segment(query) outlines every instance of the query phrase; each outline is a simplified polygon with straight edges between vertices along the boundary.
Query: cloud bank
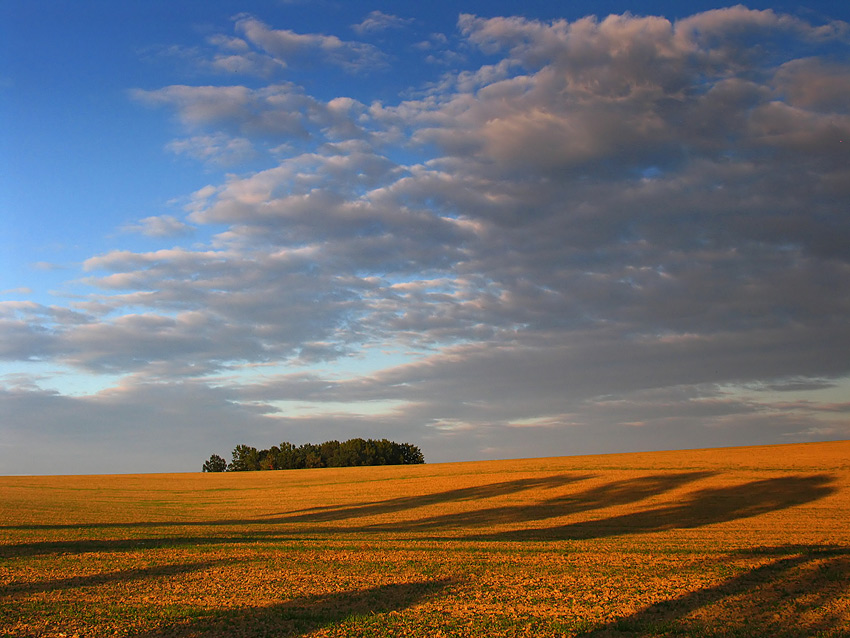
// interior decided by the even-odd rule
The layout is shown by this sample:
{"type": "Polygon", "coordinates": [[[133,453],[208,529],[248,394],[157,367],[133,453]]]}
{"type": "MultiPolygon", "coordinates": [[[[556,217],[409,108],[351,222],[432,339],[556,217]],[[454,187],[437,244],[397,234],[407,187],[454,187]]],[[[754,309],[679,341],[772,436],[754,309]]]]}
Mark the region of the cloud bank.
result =
{"type": "MultiPolygon", "coordinates": [[[[82,397],[8,382],[0,397],[11,441],[115,439],[132,432],[136,452],[166,431],[180,433],[173,451],[153,469],[173,469],[202,453],[226,453],[232,445],[374,436],[416,442],[430,461],[843,438],[849,437],[848,406],[831,395],[850,375],[850,66],[846,23],[818,23],[738,6],[677,20],[626,15],[553,22],[460,15],[456,34],[473,65],[455,70],[392,104],[344,96],[324,100],[275,75],[266,84],[176,85],[132,92],[138,102],[173,113],[189,135],[173,142],[170,151],[229,166],[265,153],[265,168],[232,173],[192,196],[184,221],[168,216],[147,217],[129,228],[153,238],[178,238],[194,227],[217,229],[208,242],[94,255],[83,264],[91,294],[61,307],[0,300],[0,357],[121,379],[116,384],[82,397]]],[[[214,61],[228,59],[232,73],[289,68],[310,58],[354,73],[386,67],[390,58],[372,45],[276,29],[251,16],[240,16],[231,36],[212,39],[214,61]]],[[[405,26],[405,21],[375,11],[354,29],[360,34],[405,26]]],[[[0,448],[4,466],[17,470],[14,448],[0,448]]]]}

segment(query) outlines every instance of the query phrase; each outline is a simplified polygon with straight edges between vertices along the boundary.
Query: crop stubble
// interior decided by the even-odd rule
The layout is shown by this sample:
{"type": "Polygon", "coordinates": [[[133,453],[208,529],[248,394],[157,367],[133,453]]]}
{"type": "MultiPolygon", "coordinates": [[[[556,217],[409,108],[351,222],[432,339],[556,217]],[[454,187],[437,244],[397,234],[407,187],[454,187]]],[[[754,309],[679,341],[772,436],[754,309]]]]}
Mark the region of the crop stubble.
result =
{"type": "Polygon", "coordinates": [[[411,466],[301,470],[253,473],[0,478],[0,634],[11,637],[34,636],[482,636],[850,636],[850,441],[765,447],[411,466]]]}

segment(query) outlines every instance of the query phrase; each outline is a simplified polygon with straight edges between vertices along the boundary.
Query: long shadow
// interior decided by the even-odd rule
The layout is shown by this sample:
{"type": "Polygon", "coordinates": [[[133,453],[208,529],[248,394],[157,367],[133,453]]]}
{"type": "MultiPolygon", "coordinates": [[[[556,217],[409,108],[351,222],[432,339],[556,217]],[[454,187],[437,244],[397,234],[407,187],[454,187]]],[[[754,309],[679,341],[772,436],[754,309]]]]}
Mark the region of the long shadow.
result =
{"type": "Polygon", "coordinates": [[[0,587],[0,598],[33,593],[53,591],[59,591],[114,583],[127,582],[163,576],[169,576],[203,570],[220,564],[233,562],[225,560],[210,561],[167,565],[145,568],[125,570],[112,572],[30,583],[22,583],[12,582],[0,587]]]}
{"type": "Polygon", "coordinates": [[[407,608],[428,597],[435,595],[453,581],[447,580],[431,580],[397,584],[390,584],[362,590],[334,594],[309,596],[274,605],[210,611],[207,615],[164,624],[152,630],[137,634],[134,638],[209,638],[225,636],[239,636],[243,638],[266,636],[299,636],[355,617],[386,613],[407,608]]]}
{"type": "Polygon", "coordinates": [[[535,489],[554,488],[591,477],[587,475],[557,475],[502,482],[421,495],[358,503],[342,507],[329,506],[300,510],[288,515],[242,519],[223,519],[204,521],[181,521],[72,524],[47,524],[0,526],[0,529],[25,530],[29,531],[125,529],[205,528],[209,530],[219,527],[244,527],[238,533],[159,536],[113,539],[90,538],[32,541],[20,543],[0,544],[0,559],[45,554],[78,553],[105,551],[129,551],[191,545],[195,546],[237,543],[259,540],[271,541],[303,536],[307,534],[323,535],[354,530],[306,527],[302,524],[340,521],[353,518],[393,513],[430,505],[462,501],[473,501],[535,489]],[[299,524],[298,529],[276,528],[272,527],[284,523],[299,524]]]}
{"type": "Polygon", "coordinates": [[[590,478],[594,475],[557,475],[496,483],[487,485],[456,489],[438,493],[396,498],[381,501],[363,502],[342,507],[326,506],[299,510],[274,520],[278,522],[330,522],[393,513],[421,507],[452,502],[477,501],[489,498],[513,494],[533,489],[543,489],[556,488],[590,478]]]}
{"type": "Polygon", "coordinates": [[[751,517],[811,502],[827,496],[838,490],[832,485],[834,478],[826,473],[804,476],[789,476],[760,480],[729,487],[698,490],[692,493],[690,498],[676,504],[602,519],[540,529],[520,530],[478,537],[503,540],[584,539],[692,528],[751,517]]]}
{"type": "MultiPolygon", "coordinates": [[[[819,635],[850,635],[846,613],[834,602],[845,597],[850,584],[850,547],[789,546],[763,549],[779,557],[767,564],[751,569],[716,586],[705,588],[653,604],[635,613],[581,634],[576,638],[609,638],[613,636],[698,635],[707,638],[731,636],[770,636],[774,638],[795,638],[819,635]]],[[[750,554],[762,554],[760,548],[750,554]]]]}
{"type": "MultiPolygon", "coordinates": [[[[445,503],[462,499],[470,500],[544,486],[558,487],[587,478],[583,476],[559,476],[508,482],[413,497],[406,497],[342,507],[328,507],[281,517],[223,521],[178,523],[173,525],[205,527],[211,531],[219,525],[243,526],[238,530],[223,530],[222,534],[163,536],[139,538],[38,541],[0,545],[0,558],[44,554],[134,550],[182,546],[219,545],[260,541],[266,542],[299,541],[342,534],[431,532],[429,538],[439,538],[434,534],[442,530],[491,527],[496,524],[520,525],[612,506],[627,505],[709,476],[709,472],[686,472],[677,474],[664,474],[614,482],[577,493],[560,496],[539,503],[486,508],[405,521],[344,526],[331,526],[324,523],[413,509],[421,505],[445,503]]],[[[832,475],[816,474],[807,476],[792,476],[761,480],[730,487],[699,490],[686,499],[675,504],[602,519],[549,527],[451,536],[455,540],[537,540],[586,539],[696,527],[750,517],[814,501],[835,492],[832,475]]],[[[124,528],[145,527],[149,524],[128,524],[124,528]]]]}
{"type": "Polygon", "coordinates": [[[385,531],[409,531],[475,527],[487,527],[497,524],[515,524],[533,522],[614,506],[621,506],[661,494],[691,482],[712,476],[714,472],[697,471],[672,474],[660,474],[613,482],[574,494],[569,494],[526,505],[513,505],[479,509],[472,511],[440,515],[394,524],[373,524],[369,529],[385,531]]]}
{"type": "Polygon", "coordinates": [[[429,494],[401,497],[377,501],[368,501],[342,506],[323,506],[283,513],[276,515],[245,519],[217,519],[201,521],[153,521],[118,523],[46,524],[0,525],[0,530],[31,530],[139,528],[247,525],[263,525],[298,522],[325,522],[397,512],[437,504],[464,501],[474,501],[536,489],[553,488],[594,477],[586,475],[559,475],[499,482],[486,485],[455,489],[429,494]]]}
{"type": "MultiPolygon", "coordinates": [[[[223,534],[167,536],[145,538],[56,540],[0,545],[0,557],[105,551],[128,551],[190,545],[196,546],[259,541],[269,542],[300,538],[306,535],[324,536],[338,534],[370,532],[399,533],[447,530],[460,527],[489,527],[497,523],[521,524],[616,505],[625,505],[665,492],[690,482],[711,476],[712,472],[686,472],[675,474],[662,474],[614,482],[573,494],[563,495],[538,503],[484,508],[393,523],[382,523],[345,527],[329,527],[325,523],[415,509],[422,506],[463,501],[476,502],[480,499],[517,493],[524,490],[559,487],[590,478],[585,475],[562,475],[497,483],[423,495],[360,503],[343,507],[330,506],[297,512],[290,516],[245,520],[228,520],[229,525],[246,527],[237,533],[223,534]],[[285,522],[290,527],[274,527],[285,522]]],[[[186,527],[222,526],[222,520],[207,523],[197,522],[183,523],[186,527]]],[[[125,529],[154,526],[146,524],[128,524],[125,529]]]]}
{"type": "Polygon", "coordinates": [[[156,536],[141,538],[95,539],[71,539],[52,541],[33,541],[0,545],[0,558],[7,559],[39,555],[62,554],[78,554],[94,552],[135,551],[143,550],[180,547],[240,543],[259,539],[255,534],[236,534],[217,536],[156,536]]]}
{"type": "Polygon", "coordinates": [[[43,555],[78,554],[104,552],[133,552],[149,550],[210,546],[221,546],[237,544],[298,542],[325,537],[336,530],[304,529],[258,529],[251,530],[228,530],[222,534],[165,536],[152,535],[144,537],[66,539],[51,541],[30,541],[0,545],[0,559],[11,559],[43,555]]]}

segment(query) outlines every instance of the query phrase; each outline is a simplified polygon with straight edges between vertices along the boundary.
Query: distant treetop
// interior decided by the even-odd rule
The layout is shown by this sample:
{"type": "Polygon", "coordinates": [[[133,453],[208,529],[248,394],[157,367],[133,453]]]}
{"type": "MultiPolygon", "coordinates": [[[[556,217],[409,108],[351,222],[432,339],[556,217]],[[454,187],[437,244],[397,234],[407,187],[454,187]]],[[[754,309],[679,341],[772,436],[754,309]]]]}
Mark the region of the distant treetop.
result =
{"type": "Polygon", "coordinates": [[[244,471],[359,466],[421,464],[425,462],[423,454],[417,446],[407,443],[398,443],[384,439],[379,440],[356,438],[341,442],[334,440],[316,444],[307,443],[296,447],[293,443],[285,442],[267,449],[259,450],[255,447],[239,444],[233,449],[231,461],[228,465],[223,458],[214,454],[203,465],[203,472],[244,471]]]}

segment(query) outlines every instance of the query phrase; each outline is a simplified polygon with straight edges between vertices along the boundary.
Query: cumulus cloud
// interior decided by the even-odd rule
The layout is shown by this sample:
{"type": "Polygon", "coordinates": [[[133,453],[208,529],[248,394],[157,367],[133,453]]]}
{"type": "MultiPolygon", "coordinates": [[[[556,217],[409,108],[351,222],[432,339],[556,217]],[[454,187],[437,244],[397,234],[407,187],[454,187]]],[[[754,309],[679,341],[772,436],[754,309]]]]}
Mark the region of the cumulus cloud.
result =
{"type": "Polygon", "coordinates": [[[27,295],[33,292],[31,288],[27,287],[19,287],[10,289],[0,290],[0,295],[7,295],[16,294],[27,295]]]}
{"type": "Polygon", "coordinates": [[[32,361],[53,356],[61,352],[60,335],[65,329],[73,329],[86,324],[91,318],[87,314],[59,306],[47,306],[31,301],[0,301],[0,359],[12,361],[32,361]]]}
{"type": "MultiPolygon", "coordinates": [[[[250,14],[240,14],[234,18],[236,35],[212,34],[206,38],[205,45],[192,47],[180,46],[153,47],[148,50],[156,56],[177,60],[188,68],[229,75],[247,75],[269,78],[295,68],[314,67],[318,64],[329,64],[349,72],[357,73],[386,67],[388,58],[381,50],[368,43],[344,40],[336,36],[317,33],[300,33],[285,29],[274,29],[250,14]]],[[[359,24],[352,27],[359,35],[405,26],[412,21],[375,10],[359,24]]]]}
{"type": "Polygon", "coordinates": [[[405,27],[413,22],[413,19],[405,18],[375,10],[369,13],[362,22],[352,25],[352,29],[357,33],[361,35],[405,27]]]}
{"type": "Polygon", "coordinates": [[[246,41],[258,47],[276,60],[288,65],[295,61],[303,64],[306,60],[316,59],[339,66],[347,70],[357,72],[385,66],[387,57],[377,48],[367,43],[341,40],[338,36],[319,34],[300,34],[286,29],[274,29],[253,17],[246,15],[236,20],[236,29],[246,41]]]}
{"type": "Polygon", "coordinates": [[[250,141],[244,138],[235,138],[222,134],[202,135],[171,141],[166,148],[173,153],[187,155],[204,163],[221,166],[229,166],[241,163],[255,157],[257,153],[250,141]]]}
{"type": "Polygon", "coordinates": [[[326,141],[338,142],[368,137],[369,133],[363,127],[364,106],[352,98],[336,97],[324,103],[304,93],[303,89],[291,83],[281,83],[257,89],[240,86],[198,86],[174,85],[155,90],[135,90],[130,93],[135,100],[150,106],[174,109],[186,130],[195,134],[190,137],[173,141],[166,147],[172,152],[188,155],[204,162],[220,166],[236,164],[255,157],[259,146],[273,148],[288,142],[299,144],[326,141]]]}
{"type": "Polygon", "coordinates": [[[843,66],[815,58],[805,58],[790,61],[782,65],[776,74],[776,89],[790,106],[828,113],[847,114],[850,109],[850,81],[843,66]]]}
{"type": "Polygon", "coordinates": [[[182,123],[193,130],[207,126],[231,127],[246,135],[306,136],[304,112],[315,102],[292,84],[279,84],[256,90],[241,86],[195,86],[175,85],[152,91],[135,90],[133,96],[140,101],[155,106],[175,107],[182,123]]]}
{"type": "Polygon", "coordinates": [[[204,455],[215,452],[227,456],[235,440],[257,440],[257,446],[278,435],[255,408],[235,404],[227,391],[188,381],[157,384],[130,378],[114,388],[84,397],[68,396],[49,390],[0,387],[0,410],[4,416],[3,443],[0,447],[0,464],[5,474],[27,474],[35,472],[58,474],[85,474],[93,471],[92,453],[100,457],[96,468],[103,473],[152,472],[172,471],[176,468],[199,471],[204,455]],[[43,459],[36,460],[20,451],[36,444],[43,459]],[[194,406],[193,411],[185,412],[186,401],[194,406]],[[174,421],[179,414],[180,425],[174,421]]]}
{"type": "Polygon", "coordinates": [[[136,224],[130,224],[124,227],[124,230],[128,232],[138,232],[144,235],[157,238],[172,237],[178,237],[192,233],[192,227],[169,215],[145,217],[136,224]]]}
{"type": "MultiPolygon", "coordinates": [[[[445,76],[412,99],[368,105],[347,96],[322,101],[291,82],[256,87],[175,85],[133,93],[139,101],[172,110],[190,134],[169,148],[208,163],[253,147],[288,144],[286,153],[261,170],[232,174],[194,194],[187,209],[191,223],[221,229],[209,243],[148,252],[114,251],[85,261],[93,293],[71,317],[37,306],[7,307],[4,357],[50,357],[88,371],[130,374],[154,384],[134,386],[152,392],[172,378],[209,397],[227,397],[229,414],[246,410],[247,422],[324,439],[371,434],[421,441],[432,459],[615,450],[617,445],[647,447],[778,441],[847,433],[843,405],[745,397],[746,388],[789,385],[803,395],[825,385],[847,383],[850,262],[848,78],[846,24],[814,25],[779,13],[734,7],[679,20],[623,15],[569,22],[459,16],[458,34],[488,60],[445,76]],[[377,349],[404,353],[404,363],[370,367],[365,353],[377,349]],[[340,412],[339,405],[367,402],[388,407],[373,417],[340,412]],[[319,406],[309,415],[289,415],[283,406],[295,400],[319,406]],[[257,377],[254,364],[267,364],[277,370],[257,377]]],[[[236,20],[236,34],[213,43],[236,56],[253,49],[288,65],[306,55],[353,70],[387,62],[373,47],[329,36],[278,30],[246,15],[236,20]]],[[[138,222],[136,230],[163,237],[186,228],[174,218],[154,217],[138,222]]],[[[377,12],[357,27],[365,32],[393,21],[377,12]]],[[[94,398],[96,405],[120,404],[121,393],[94,398]]]]}
{"type": "Polygon", "coordinates": [[[194,46],[190,47],[177,45],[148,47],[145,54],[156,62],[164,61],[183,70],[191,75],[201,72],[216,75],[229,76],[255,76],[266,80],[287,70],[286,62],[277,59],[250,45],[244,39],[217,34],[206,38],[206,46],[194,46]]]}

